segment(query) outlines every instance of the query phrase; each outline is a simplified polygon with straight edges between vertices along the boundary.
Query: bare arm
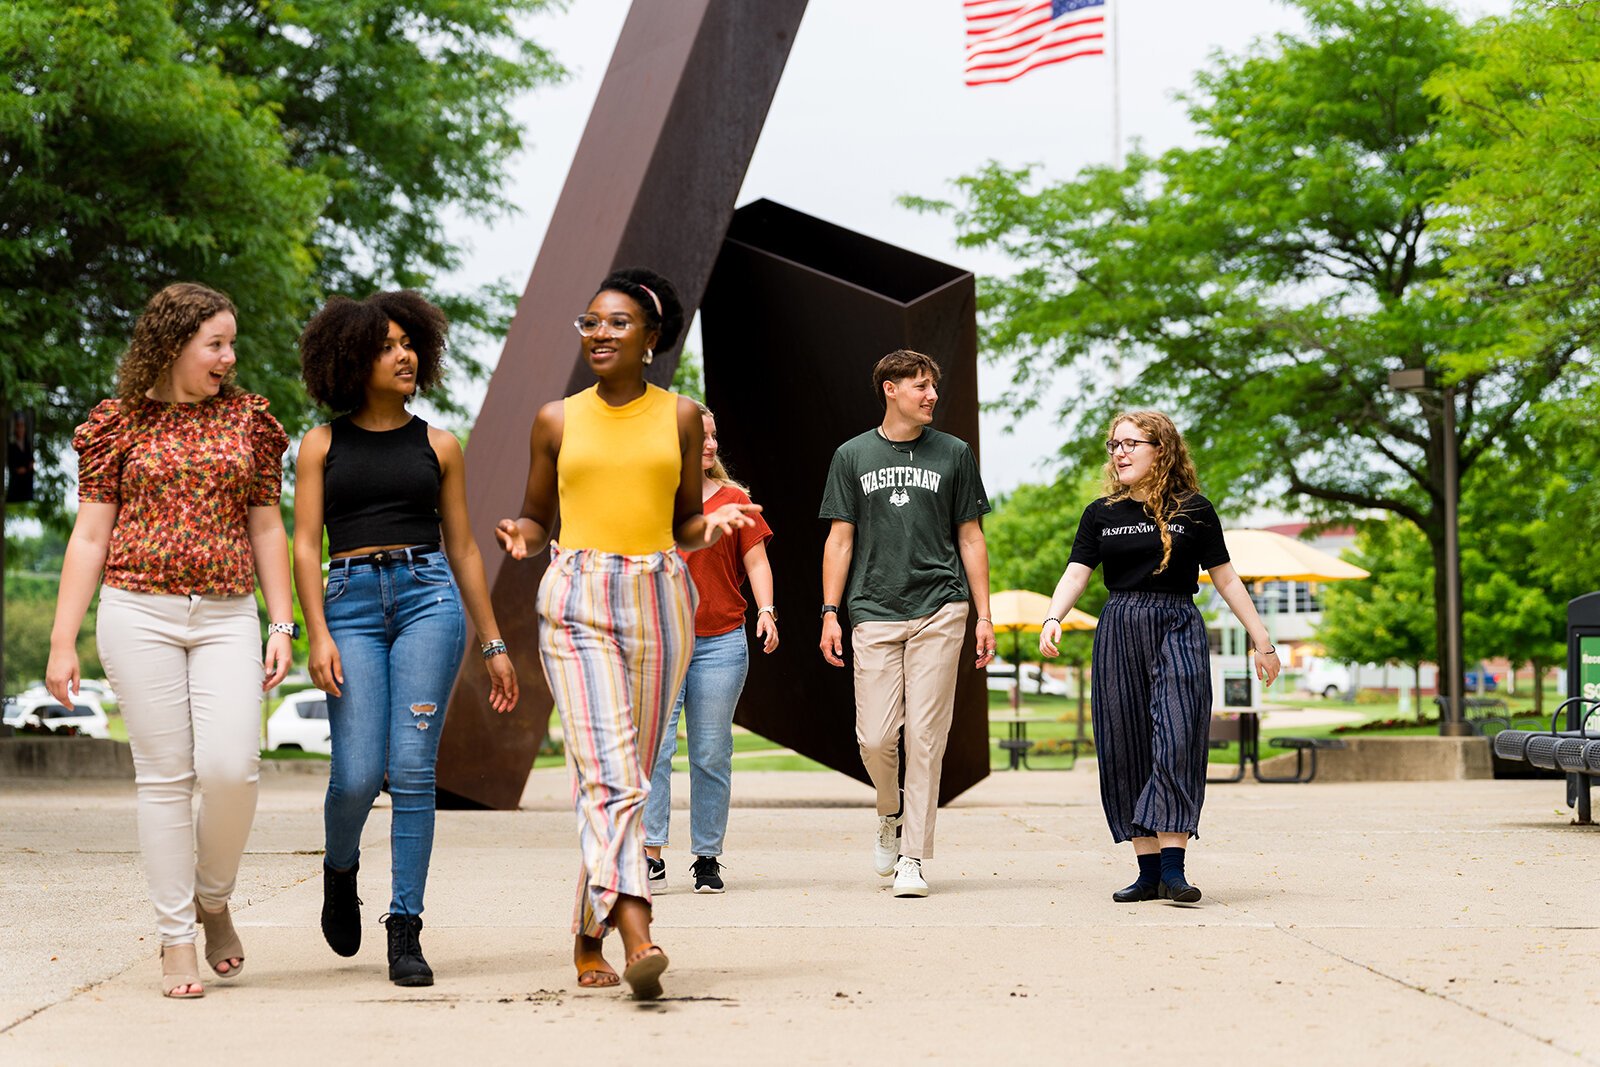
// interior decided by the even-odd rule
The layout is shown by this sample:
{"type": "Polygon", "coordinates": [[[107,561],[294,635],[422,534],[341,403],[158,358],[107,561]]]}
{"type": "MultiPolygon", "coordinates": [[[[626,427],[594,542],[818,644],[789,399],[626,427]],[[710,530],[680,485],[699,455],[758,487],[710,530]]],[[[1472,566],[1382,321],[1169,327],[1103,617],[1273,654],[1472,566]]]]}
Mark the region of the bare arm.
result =
{"type": "MultiPolygon", "coordinates": [[[[824,546],[822,574],[823,600],[825,604],[838,605],[843,596],[853,554],[854,524],[841,520],[834,520],[824,546]]],[[[843,667],[842,629],[836,612],[823,613],[821,638],[819,646],[826,661],[835,666],[843,667]]]]}
{"type": "MultiPolygon", "coordinates": [[[[429,428],[429,438],[441,466],[441,482],[439,503],[444,548],[461,591],[463,602],[481,642],[500,639],[500,631],[494,615],[480,552],[471,533],[465,488],[465,461],[461,448],[453,435],[445,431],[429,428]]],[[[499,713],[509,712],[518,700],[518,686],[514,668],[507,654],[491,656],[486,662],[491,678],[490,705],[499,713]]]]}
{"type": "MultiPolygon", "coordinates": [[[[247,514],[247,530],[252,550],[257,578],[262,590],[270,622],[292,622],[293,610],[288,542],[279,505],[275,504],[249,507],[247,514]]],[[[278,685],[288,673],[292,664],[292,640],[288,634],[269,635],[265,650],[265,675],[262,685],[264,691],[278,685]]]]}
{"type": "Polygon", "coordinates": [[[102,573],[120,505],[112,503],[82,502],[65,552],[46,672],[46,687],[53,697],[64,706],[70,706],[78,690],[80,667],[76,649],[78,634],[102,573]]]}
{"type": "Polygon", "coordinates": [[[759,610],[773,605],[773,578],[769,559],[763,542],[758,542],[743,555],[743,562],[758,611],[756,626],[757,636],[762,639],[764,652],[770,654],[779,644],[775,612],[764,612],[759,610]]]}
{"type": "Polygon", "coordinates": [[[1086,588],[1093,569],[1081,563],[1069,563],[1058,582],[1052,597],[1049,610],[1050,620],[1044,623],[1040,637],[1040,650],[1042,655],[1053,659],[1059,655],[1059,643],[1062,629],[1060,622],[1076,604],[1086,588]]]}
{"type": "Polygon", "coordinates": [[[985,540],[980,520],[974,519],[959,524],[957,528],[957,545],[979,620],[976,625],[977,660],[975,666],[979,669],[986,667],[995,656],[995,635],[990,612],[989,565],[985,540]]]}
{"type": "Polygon", "coordinates": [[[544,404],[536,416],[530,432],[530,465],[521,512],[517,519],[503,519],[496,525],[495,534],[502,548],[514,559],[522,559],[548,545],[554,524],[557,505],[557,463],[564,430],[564,409],[562,400],[544,404]]]}
{"type": "Polygon", "coordinates": [[[334,696],[342,695],[343,674],[340,656],[326,624],[323,599],[322,549],[325,514],[325,461],[331,438],[330,428],[322,426],[310,430],[301,442],[296,464],[295,525],[293,552],[296,592],[306,627],[309,650],[308,670],[314,686],[334,696]]]}
{"type": "Polygon", "coordinates": [[[1281,670],[1281,664],[1266,628],[1259,616],[1244,584],[1230,562],[1208,569],[1214,586],[1249,636],[1256,658],[1256,671],[1258,676],[1269,688],[1281,670]]]}

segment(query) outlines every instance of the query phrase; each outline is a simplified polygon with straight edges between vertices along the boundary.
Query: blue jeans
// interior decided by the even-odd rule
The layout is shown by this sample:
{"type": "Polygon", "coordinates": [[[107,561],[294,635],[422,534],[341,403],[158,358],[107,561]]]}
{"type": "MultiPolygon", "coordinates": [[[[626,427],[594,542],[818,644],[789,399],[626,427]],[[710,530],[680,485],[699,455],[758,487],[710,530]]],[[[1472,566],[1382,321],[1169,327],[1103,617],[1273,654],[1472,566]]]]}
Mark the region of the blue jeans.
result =
{"type": "Polygon", "coordinates": [[[687,675],[662,734],[645,810],[645,844],[654,847],[667,845],[671,805],[671,762],[677,747],[677,726],[680,715],[685,715],[690,769],[690,837],[694,856],[717,856],[722,853],[730,805],[733,715],[748,672],[748,642],[743,626],[724,635],[696,637],[687,675]]]}
{"type": "Polygon", "coordinates": [[[436,552],[419,561],[401,561],[387,566],[331,564],[324,609],[343,667],[342,696],[328,698],[333,760],[325,805],[326,864],[339,871],[358,862],[361,832],[386,776],[392,800],[392,914],[421,915],[433,838],[435,815],[435,767],[448,697],[464,652],[465,624],[458,589],[444,554],[436,552]]]}

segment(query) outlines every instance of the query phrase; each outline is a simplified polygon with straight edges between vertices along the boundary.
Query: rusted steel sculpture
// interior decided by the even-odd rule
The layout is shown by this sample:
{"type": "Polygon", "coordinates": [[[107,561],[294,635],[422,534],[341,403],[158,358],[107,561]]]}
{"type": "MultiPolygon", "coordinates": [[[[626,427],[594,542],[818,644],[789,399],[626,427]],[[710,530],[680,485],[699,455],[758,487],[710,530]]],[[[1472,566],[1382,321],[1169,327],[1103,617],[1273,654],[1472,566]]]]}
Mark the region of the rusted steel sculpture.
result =
{"type": "MultiPolygon", "coordinates": [[[[883,409],[872,393],[871,370],[879,357],[901,346],[930,354],[943,369],[934,426],[979,447],[974,275],[869,238],[765,200],[736,212],[701,307],[708,405],[715,411],[736,475],[748,484],[777,535],[769,548],[785,640],[771,657],[754,653],[735,722],[866,783],[855,736],[852,672],[827,665],[819,653],[820,562],[828,525],[815,517],[836,445],[882,421],[883,409]]],[[[986,676],[970,667],[977,655],[970,624],[957,689],[955,714],[941,781],[941,804],[989,774],[986,676]]],[[[842,617],[848,647],[850,621],[842,617]]]]}
{"type": "MultiPolygon", "coordinates": [[[[613,266],[648,265],[674,280],[688,315],[700,306],[716,266],[715,313],[708,304],[705,335],[709,395],[780,535],[773,547],[786,639],[772,662],[756,655],[738,721],[864,781],[855,743],[849,675],[825,664],[813,646],[823,526],[815,517],[823,474],[836,444],[881,418],[870,391],[871,362],[894,347],[912,345],[937,357],[945,371],[937,425],[977,445],[974,301],[971,275],[763,202],[734,213],[735,200],[806,5],[805,0],[651,0],[631,8],[470,439],[467,458],[469,508],[496,609],[522,685],[522,705],[508,717],[488,710],[488,677],[473,649],[466,656],[450,702],[437,769],[441,805],[514,809],[545,733],[552,701],[538,660],[534,603],[544,559],[513,563],[494,544],[492,526],[521,505],[531,423],[539,406],[591,385],[570,321],[613,266]]],[[[988,772],[981,675],[964,671],[940,799],[958,794],[988,772]]],[[[658,352],[649,377],[663,387],[673,378],[679,352],[658,352]]]]}

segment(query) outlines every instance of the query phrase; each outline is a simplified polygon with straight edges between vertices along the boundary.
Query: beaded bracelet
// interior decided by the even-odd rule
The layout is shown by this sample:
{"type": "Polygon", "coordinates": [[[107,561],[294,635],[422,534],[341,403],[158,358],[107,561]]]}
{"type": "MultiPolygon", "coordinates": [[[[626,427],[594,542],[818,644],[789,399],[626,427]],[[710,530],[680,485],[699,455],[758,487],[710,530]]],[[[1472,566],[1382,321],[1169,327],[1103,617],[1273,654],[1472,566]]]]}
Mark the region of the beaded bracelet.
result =
{"type": "Polygon", "coordinates": [[[500,639],[495,639],[490,641],[484,642],[481,646],[482,657],[486,660],[498,655],[508,655],[508,650],[504,641],[500,639]]]}

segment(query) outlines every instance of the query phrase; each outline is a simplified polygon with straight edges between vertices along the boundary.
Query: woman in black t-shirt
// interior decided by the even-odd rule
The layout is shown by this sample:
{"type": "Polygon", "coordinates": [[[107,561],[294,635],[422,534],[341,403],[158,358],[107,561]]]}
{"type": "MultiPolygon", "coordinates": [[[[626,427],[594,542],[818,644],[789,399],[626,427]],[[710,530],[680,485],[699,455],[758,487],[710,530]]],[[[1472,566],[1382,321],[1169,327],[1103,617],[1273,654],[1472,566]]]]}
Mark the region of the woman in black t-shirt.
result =
{"type": "Polygon", "coordinates": [[[1188,837],[1196,836],[1204,792],[1211,704],[1209,657],[1203,619],[1194,603],[1200,567],[1208,570],[1213,584],[1250,636],[1259,678],[1269,686],[1282,668],[1245,587],[1230,563],[1219,520],[1211,503],[1200,494],[1197,475],[1183,438],[1167,415],[1152,411],[1134,411],[1115,417],[1107,442],[1106,493],[1083,512],[1067,566],[1055,590],[1039,641],[1042,655],[1056,657],[1063,618],[1082,595],[1095,566],[1102,564],[1109,597],[1096,632],[1092,657],[1092,711],[1103,806],[1115,841],[1132,841],[1140,870],[1136,882],[1112,894],[1117,903],[1163,898],[1192,904],[1202,892],[1185,880],[1184,859],[1188,837]]]}

